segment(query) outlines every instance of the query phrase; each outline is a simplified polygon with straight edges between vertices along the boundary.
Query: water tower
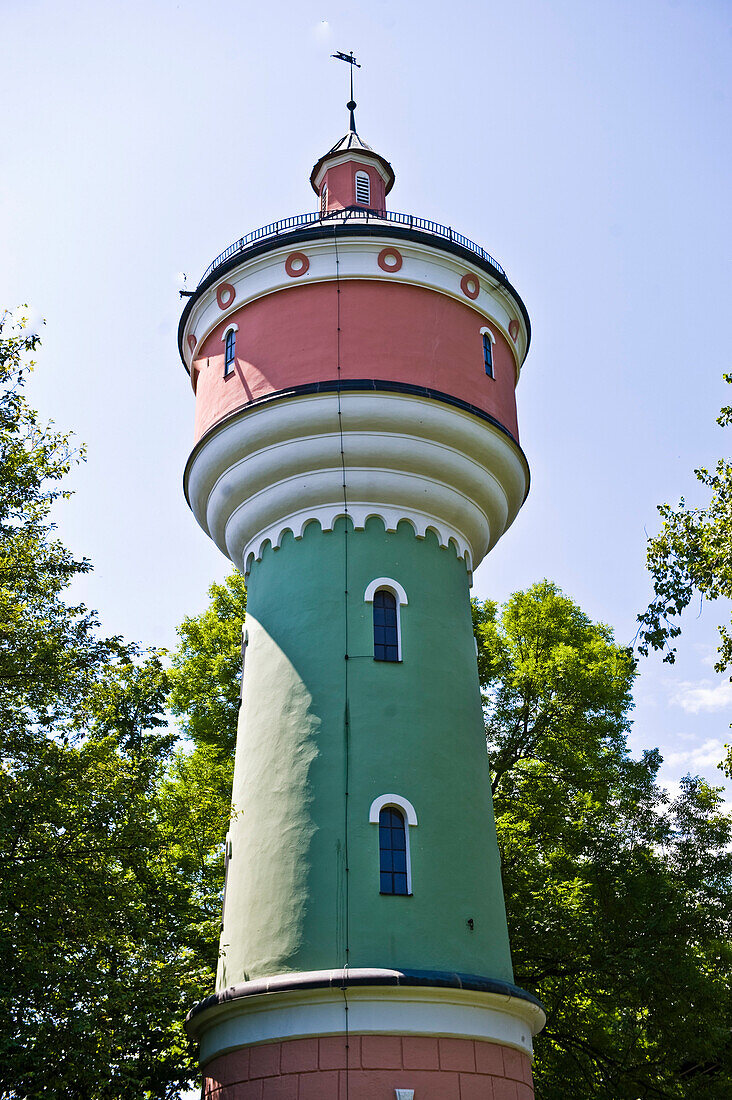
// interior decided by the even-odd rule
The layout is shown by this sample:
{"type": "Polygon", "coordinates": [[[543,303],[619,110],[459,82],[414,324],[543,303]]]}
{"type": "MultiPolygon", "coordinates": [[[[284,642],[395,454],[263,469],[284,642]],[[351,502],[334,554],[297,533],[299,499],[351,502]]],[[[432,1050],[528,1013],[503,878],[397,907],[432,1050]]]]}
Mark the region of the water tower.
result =
{"type": "Polygon", "coordinates": [[[183,309],[178,340],[196,399],[195,443],[185,470],[185,492],[198,523],[248,579],[248,607],[217,991],[192,1010],[186,1026],[199,1045],[205,1095],[221,1100],[527,1099],[532,1097],[531,1042],[545,1020],[539,1002],[513,984],[469,600],[472,573],[515,518],[527,494],[530,471],[518,441],[515,388],[531,335],[527,311],[501,266],[479,246],[447,226],[386,208],[395,177],[390,163],[358,137],[351,96],[349,131],[314,166],[310,178],[318,210],[272,223],[236,241],[212,263],[183,309]]]}

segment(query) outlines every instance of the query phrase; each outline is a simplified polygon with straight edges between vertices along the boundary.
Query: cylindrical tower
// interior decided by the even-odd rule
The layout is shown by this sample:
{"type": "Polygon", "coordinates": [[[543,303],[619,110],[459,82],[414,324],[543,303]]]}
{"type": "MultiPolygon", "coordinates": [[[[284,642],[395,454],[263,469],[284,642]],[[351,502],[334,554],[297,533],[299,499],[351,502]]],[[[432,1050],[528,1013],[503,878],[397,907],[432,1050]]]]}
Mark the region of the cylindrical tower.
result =
{"type": "Polygon", "coordinates": [[[395,176],[389,163],[359,139],[354,127],[312,169],[319,211],[274,223],[239,240],[214,261],[182,312],[178,343],[196,395],[196,441],[185,471],[186,496],[200,525],[249,579],[243,675],[217,991],[189,1013],[188,1032],[199,1042],[205,1094],[218,1100],[428,1098],[531,1098],[531,1041],[545,1019],[536,999],[513,985],[469,603],[471,572],[514,519],[528,491],[528,467],[518,440],[514,389],[531,335],[526,309],[501,268],[483,249],[443,225],[385,209],[395,176]]]}

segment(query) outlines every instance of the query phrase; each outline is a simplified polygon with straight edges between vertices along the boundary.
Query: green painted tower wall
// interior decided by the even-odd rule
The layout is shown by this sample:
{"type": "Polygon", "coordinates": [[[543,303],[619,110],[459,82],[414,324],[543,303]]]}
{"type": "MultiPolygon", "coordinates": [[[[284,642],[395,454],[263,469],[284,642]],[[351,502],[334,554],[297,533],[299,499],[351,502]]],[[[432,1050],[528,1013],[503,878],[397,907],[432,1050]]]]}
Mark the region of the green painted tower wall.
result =
{"type": "Polygon", "coordinates": [[[419,540],[406,521],[390,534],[378,518],[356,532],[342,518],[330,533],[311,523],[300,540],[287,533],[279,550],[268,547],[252,568],[248,582],[247,645],[233,794],[232,843],[217,989],[272,974],[352,966],[463,972],[511,981],[512,975],[496,840],[465,565],[451,548],[441,548],[432,533],[419,540]],[[378,825],[368,823],[372,799],[390,792],[412,801],[419,823],[410,829],[413,897],[379,894],[378,825]],[[387,576],[404,586],[409,603],[401,608],[402,662],[390,663],[373,660],[372,604],[363,602],[368,583],[387,576]],[[348,610],[348,659],[346,663],[345,606],[348,610]],[[349,873],[345,870],[346,820],[349,873]],[[347,554],[348,597],[344,596],[347,554]],[[346,723],[346,672],[349,719],[346,723]]]}

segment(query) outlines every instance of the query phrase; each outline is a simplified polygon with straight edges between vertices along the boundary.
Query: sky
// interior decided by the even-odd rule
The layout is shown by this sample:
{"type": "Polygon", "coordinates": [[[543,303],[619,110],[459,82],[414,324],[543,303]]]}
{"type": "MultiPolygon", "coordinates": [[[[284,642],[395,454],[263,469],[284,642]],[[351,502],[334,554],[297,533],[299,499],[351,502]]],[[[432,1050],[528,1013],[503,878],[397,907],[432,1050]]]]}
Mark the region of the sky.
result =
{"type": "MultiPolygon", "coordinates": [[[[620,642],[630,643],[652,590],[645,566],[645,537],[658,529],[658,503],[706,500],[692,472],[723,454],[726,441],[714,418],[730,397],[721,375],[730,368],[724,320],[732,291],[730,233],[732,5],[710,0],[617,0],[603,5],[574,0],[453,1],[374,0],[368,5],[287,0],[271,3],[0,0],[3,61],[0,78],[5,130],[0,156],[0,306],[27,304],[46,325],[29,396],[43,414],[87,444],[87,462],[73,476],[74,497],[56,513],[62,539],[96,566],[73,593],[98,610],[104,629],[150,645],[173,646],[181,619],[204,609],[208,584],[227,575],[229,564],[198,527],[183,498],[180,479],[192,439],[193,396],[176,347],[181,271],[193,288],[210,261],[232,241],[268,221],[315,208],[308,180],[312,164],[346,131],[347,68],[329,58],[333,50],[354,50],[363,67],[355,74],[360,136],[390,160],[397,174],[389,208],[450,224],[496,256],[528,307],[534,335],[517,393],[521,439],[532,469],[531,493],[517,521],[476,573],[474,594],[499,600],[545,576],[556,582],[593,618],[611,624],[620,642]]],[[[713,670],[717,623],[730,609],[696,605],[687,615],[674,667],[654,656],[641,662],[631,747],[661,747],[670,790],[688,770],[722,782],[716,767],[729,736],[732,686],[713,670]]]]}

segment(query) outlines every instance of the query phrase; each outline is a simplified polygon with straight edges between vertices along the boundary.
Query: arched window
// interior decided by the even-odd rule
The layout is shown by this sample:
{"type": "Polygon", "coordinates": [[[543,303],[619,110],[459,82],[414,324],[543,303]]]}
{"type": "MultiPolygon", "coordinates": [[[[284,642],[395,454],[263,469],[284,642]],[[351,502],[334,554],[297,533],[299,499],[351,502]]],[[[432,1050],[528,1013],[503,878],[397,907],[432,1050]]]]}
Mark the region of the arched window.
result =
{"type": "Polygon", "coordinates": [[[328,189],[326,184],[324,184],[321,193],[321,217],[325,216],[327,212],[328,196],[328,189]]]}
{"type": "Polygon", "coordinates": [[[412,894],[412,888],[409,827],[417,825],[417,817],[413,806],[408,800],[394,794],[380,795],[372,802],[369,814],[369,823],[378,824],[379,842],[379,879],[380,893],[385,894],[408,896],[412,894]]]}
{"type": "Polygon", "coordinates": [[[236,330],[231,328],[226,332],[225,343],[225,353],[224,376],[227,376],[234,371],[236,335],[236,330]]]}
{"type": "Polygon", "coordinates": [[[360,171],[355,173],[356,202],[360,204],[370,205],[370,178],[366,172],[360,171]]]}
{"type": "Polygon", "coordinates": [[[375,593],[373,604],[374,648],[374,660],[398,662],[399,658],[398,631],[397,621],[398,617],[397,602],[393,594],[382,589],[375,593]]]}
{"type": "Polygon", "coordinates": [[[481,329],[484,362],[485,372],[488,377],[494,378],[493,347],[494,337],[488,328],[481,329]]]}
{"type": "Polygon", "coordinates": [[[406,605],[408,601],[405,590],[398,582],[388,578],[379,578],[369,583],[364,596],[364,601],[373,603],[374,659],[380,661],[397,662],[402,661],[400,609],[402,604],[406,605]]]}
{"type": "Polygon", "coordinates": [[[400,810],[392,806],[382,808],[379,818],[380,894],[408,895],[407,859],[407,836],[405,820],[400,810]]]}

